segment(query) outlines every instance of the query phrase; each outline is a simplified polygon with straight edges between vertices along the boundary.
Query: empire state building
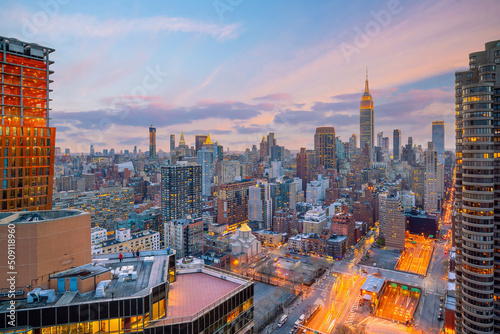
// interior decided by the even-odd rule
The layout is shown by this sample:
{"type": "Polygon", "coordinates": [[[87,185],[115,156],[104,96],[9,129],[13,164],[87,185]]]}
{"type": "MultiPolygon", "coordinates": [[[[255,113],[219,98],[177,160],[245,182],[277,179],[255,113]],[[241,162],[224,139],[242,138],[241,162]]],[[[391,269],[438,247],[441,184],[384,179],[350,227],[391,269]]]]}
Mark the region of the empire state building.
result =
{"type": "Polygon", "coordinates": [[[368,73],[366,73],[365,89],[360,104],[360,148],[363,149],[366,143],[370,148],[372,151],[374,144],[374,112],[372,96],[370,95],[368,83],[368,73]]]}

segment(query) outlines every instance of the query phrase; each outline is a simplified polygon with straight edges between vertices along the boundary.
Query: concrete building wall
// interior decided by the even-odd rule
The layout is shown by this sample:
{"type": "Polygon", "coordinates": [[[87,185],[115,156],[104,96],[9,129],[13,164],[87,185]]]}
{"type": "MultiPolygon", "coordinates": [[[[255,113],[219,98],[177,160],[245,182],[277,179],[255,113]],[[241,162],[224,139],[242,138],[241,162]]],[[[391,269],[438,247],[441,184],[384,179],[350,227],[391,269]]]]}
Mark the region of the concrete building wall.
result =
{"type": "Polygon", "coordinates": [[[9,224],[13,224],[15,239],[15,256],[16,288],[21,289],[29,285],[33,287],[43,286],[48,289],[49,274],[70,269],[74,266],[80,266],[91,262],[91,229],[90,214],[75,210],[55,210],[53,211],[35,211],[39,215],[50,218],[46,220],[27,222],[10,222],[12,216],[0,220],[0,277],[1,281],[0,288],[7,289],[7,279],[11,271],[8,267],[8,246],[9,224]],[[58,217],[58,212],[75,212],[75,215],[71,215],[58,217]]]}

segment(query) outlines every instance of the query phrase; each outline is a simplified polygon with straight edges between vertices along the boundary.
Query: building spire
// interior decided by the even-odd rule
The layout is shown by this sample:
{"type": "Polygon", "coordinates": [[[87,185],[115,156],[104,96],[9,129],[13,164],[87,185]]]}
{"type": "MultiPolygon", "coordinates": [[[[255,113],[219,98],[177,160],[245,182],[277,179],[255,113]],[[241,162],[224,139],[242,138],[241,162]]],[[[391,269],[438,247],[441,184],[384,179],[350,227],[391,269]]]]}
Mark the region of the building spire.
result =
{"type": "Polygon", "coordinates": [[[365,91],[364,91],[365,93],[369,93],[368,77],[368,70],[366,66],[366,76],[365,87],[365,91]]]}
{"type": "Polygon", "coordinates": [[[206,145],[213,144],[210,137],[209,132],[207,135],[206,141],[205,139],[204,145],[206,145]]]}
{"type": "Polygon", "coordinates": [[[183,133],[183,131],[181,131],[181,136],[179,142],[179,146],[180,146],[182,145],[180,144],[185,145],[185,141],[183,133]]]}

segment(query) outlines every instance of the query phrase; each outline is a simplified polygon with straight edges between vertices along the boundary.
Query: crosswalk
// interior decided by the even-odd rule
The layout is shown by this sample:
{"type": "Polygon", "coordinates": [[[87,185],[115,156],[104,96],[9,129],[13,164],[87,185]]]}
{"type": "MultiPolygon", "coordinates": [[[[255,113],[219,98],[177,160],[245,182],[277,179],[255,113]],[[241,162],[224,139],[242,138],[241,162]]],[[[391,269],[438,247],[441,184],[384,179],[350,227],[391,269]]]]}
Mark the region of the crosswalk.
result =
{"type": "Polygon", "coordinates": [[[347,325],[351,325],[353,322],[355,316],[355,312],[356,312],[359,306],[359,302],[361,297],[361,295],[358,295],[348,315],[348,317],[345,323],[347,325]]]}

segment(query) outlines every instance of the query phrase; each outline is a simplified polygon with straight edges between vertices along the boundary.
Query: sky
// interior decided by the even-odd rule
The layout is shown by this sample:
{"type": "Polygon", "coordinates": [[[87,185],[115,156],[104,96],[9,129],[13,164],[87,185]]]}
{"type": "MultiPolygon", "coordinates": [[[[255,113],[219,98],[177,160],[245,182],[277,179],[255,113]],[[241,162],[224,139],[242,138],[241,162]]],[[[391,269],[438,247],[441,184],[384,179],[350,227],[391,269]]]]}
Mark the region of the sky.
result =
{"type": "Polygon", "coordinates": [[[500,2],[496,0],[461,1],[445,0],[334,1],[262,0],[77,1],[73,0],[3,1],[0,13],[0,35],[54,48],[52,70],[50,126],[56,126],[56,146],[76,152],[88,152],[91,143],[97,151],[113,148],[117,151],[137,148],[147,152],[149,125],[157,127],[157,148],[169,152],[169,134],[175,134],[178,142],[182,130],[188,144],[194,145],[194,136],[210,134],[211,138],[232,151],[238,151],[259,143],[264,135],[273,131],[279,144],[293,151],[303,147],[312,148],[315,127],[334,126],[338,136],[345,142],[354,132],[359,136],[359,106],[367,69],[375,113],[375,133],[383,131],[392,144],[392,129],[401,129],[404,144],[411,135],[414,143],[424,146],[431,140],[431,121],[445,120],[445,148],[454,149],[454,71],[468,67],[468,53],[484,50],[486,41],[500,40],[500,2]]]}

